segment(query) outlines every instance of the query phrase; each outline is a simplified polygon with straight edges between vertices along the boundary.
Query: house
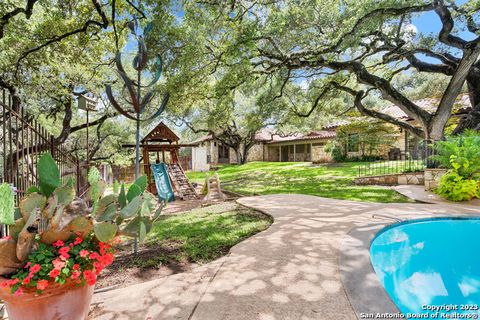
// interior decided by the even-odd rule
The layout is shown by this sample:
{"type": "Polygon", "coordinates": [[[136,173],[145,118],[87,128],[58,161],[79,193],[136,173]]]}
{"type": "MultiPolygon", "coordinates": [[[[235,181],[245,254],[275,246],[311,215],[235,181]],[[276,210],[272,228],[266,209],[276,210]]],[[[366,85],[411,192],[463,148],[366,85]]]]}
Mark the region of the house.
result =
{"type": "MultiPolygon", "coordinates": [[[[271,133],[270,129],[263,129],[256,134],[255,145],[251,148],[247,157],[247,161],[297,162],[333,162],[332,154],[325,149],[326,145],[336,139],[339,132],[344,133],[344,128],[356,121],[373,122],[380,121],[372,118],[359,117],[333,122],[325,126],[320,131],[313,131],[306,134],[299,133],[283,136],[271,133]]],[[[236,155],[234,150],[224,145],[211,135],[206,135],[190,143],[192,147],[192,171],[209,171],[212,165],[237,163],[236,155]]],[[[392,143],[380,146],[375,152],[376,156],[388,159],[404,159],[408,157],[415,158],[419,157],[421,153],[422,143],[421,139],[405,130],[396,126],[388,124],[391,128],[388,133],[378,133],[384,135],[389,134],[392,138],[392,143]]],[[[350,131],[347,135],[346,157],[359,157],[363,154],[358,141],[358,133],[350,131]]],[[[454,106],[454,117],[460,117],[472,108],[467,94],[463,94],[458,97],[454,106]]],[[[415,120],[411,118],[395,105],[390,105],[383,108],[382,112],[411,123],[415,125],[415,120]]],[[[430,112],[435,112],[441,98],[426,98],[414,102],[421,107],[430,112]]]]}

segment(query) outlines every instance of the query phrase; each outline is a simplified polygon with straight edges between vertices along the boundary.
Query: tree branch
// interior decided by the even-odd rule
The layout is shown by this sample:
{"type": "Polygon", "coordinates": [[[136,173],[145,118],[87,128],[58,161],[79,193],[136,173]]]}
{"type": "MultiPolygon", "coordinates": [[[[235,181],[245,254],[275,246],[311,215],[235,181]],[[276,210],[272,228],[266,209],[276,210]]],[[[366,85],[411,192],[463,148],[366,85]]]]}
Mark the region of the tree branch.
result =
{"type": "Polygon", "coordinates": [[[102,20],[101,22],[94,20],[87,20],[82,27],[72,30],[61,35],[56,36],[52,38],[44,43],[36,47],[30,49],[22,53],[17,61],[15,75],[17,75],[21,62],[31,54],[36,52],[54,43],[59,42],[71,36],[82,33],[86,33],[90,26],[97,26],[105,29],[108,27],[109,23],[108,19],[105,13],[104,13],[100,4],[97,0],[91,0],[97,12],[100,16],[102,20]]]}
{"type": "Polygon", "coordinates": [[[5,26],[9,23],[10,19],[22,13],[24,13],[27,20],[31,17],[34,5],[38,0],[28,0],[26,4],[25,8],[20,8],[18,7],[7,13],[3,15],[0,19],[0,38],[1,40],[4,36],[4,30],[5,26]]]}

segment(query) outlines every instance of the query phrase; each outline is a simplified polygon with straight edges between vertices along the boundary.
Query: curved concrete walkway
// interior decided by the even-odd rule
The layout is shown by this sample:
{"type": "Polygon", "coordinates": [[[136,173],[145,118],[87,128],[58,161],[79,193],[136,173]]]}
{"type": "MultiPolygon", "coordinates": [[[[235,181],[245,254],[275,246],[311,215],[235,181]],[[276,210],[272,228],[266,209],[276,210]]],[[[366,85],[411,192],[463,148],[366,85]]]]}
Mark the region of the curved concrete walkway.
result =
{"type": "MultiPolygon", "coordinates": [[[[95,319],[185,319],[208,320],[225,319],[266,320],[289,319],[295,320],[322,319],[357,319],[341,282],[338,263],[340,246],[352,229],[380,222],[371,215],[375,213],[394,215],[403,218],[423,217],[436,214],[480,214],[480,208],[431,204],[385,204],[345,201],[301,195],[273,195],[238,199],[240,203],[274,216],[274,222],[270,228],[233,247],[227,256],[188,272],[169,276],[129,287],[94,295],[93,312],[95,319]]],[[[354,270],[357,266],[349,266],[354,270]]]]}

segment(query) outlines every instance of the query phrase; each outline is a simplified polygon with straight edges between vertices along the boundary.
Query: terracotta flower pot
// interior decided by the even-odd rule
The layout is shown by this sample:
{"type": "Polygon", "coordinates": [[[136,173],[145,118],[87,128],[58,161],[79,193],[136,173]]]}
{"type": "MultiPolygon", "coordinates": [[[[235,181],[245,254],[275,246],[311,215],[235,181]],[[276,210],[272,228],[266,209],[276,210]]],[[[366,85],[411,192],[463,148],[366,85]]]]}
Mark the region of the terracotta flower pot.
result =
{"type": "MultiPolygon", "coordinates": [[[[87,318],[94,288],[94,286],[86,285],[80,286],[72,282],[61,285],[51,282],[42,294],[38,294],[33,290],[24,290],[23,294],[16,296],[10,293],[10,289],[6,288],[0,288],[0,297],[5,303],[9,320],[83,320],[87,318]]],[[[0,277],[0,284],[7,280],[0,277]]]]}

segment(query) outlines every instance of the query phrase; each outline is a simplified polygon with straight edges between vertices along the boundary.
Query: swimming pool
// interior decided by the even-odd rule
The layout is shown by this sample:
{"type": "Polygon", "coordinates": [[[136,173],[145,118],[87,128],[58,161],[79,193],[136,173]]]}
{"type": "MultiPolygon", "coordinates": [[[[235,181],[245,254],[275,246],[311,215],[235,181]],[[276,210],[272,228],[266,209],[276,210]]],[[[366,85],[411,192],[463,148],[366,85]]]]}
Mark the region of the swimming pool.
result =
{"type": "Polygon", "coordinates": [[[480,315],[480,218],[436,218],[430,219],[415,220],[394,224],[381,230],[371,242],[370,252],[372,265],[380,281],[392,300],[404,315],[410,314],[418,317],[432,318],[436,315],[456,315],[460,318],[468,317],[475,318],[480,315]]]}

